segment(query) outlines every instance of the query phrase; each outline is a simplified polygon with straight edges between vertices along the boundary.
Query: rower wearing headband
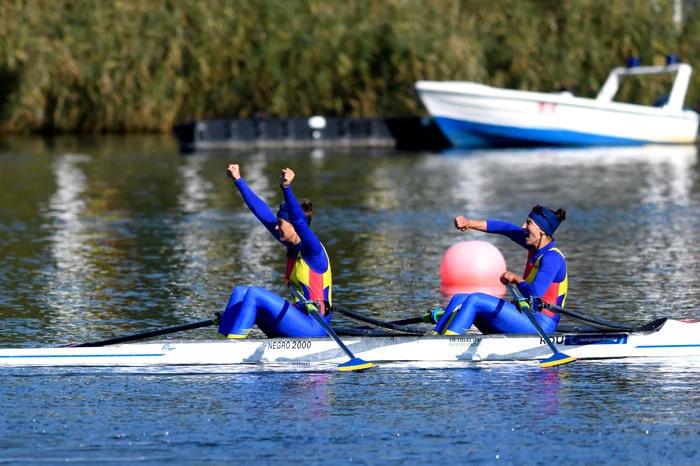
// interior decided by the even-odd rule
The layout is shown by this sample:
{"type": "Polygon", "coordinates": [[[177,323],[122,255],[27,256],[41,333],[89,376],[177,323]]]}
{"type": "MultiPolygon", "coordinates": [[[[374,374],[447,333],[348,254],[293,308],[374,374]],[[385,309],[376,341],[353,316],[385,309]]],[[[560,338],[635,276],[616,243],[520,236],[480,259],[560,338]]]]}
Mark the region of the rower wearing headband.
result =
{"type": "MultiPolygon", "coordinates": [[[[469,220],[462,216],[456,217],[454,221],[456,227],[461,231],[474,230],[504,235],[529,251],[523,277],[507,271],[501,277],[501,282],[515,284],[524,297],[541,297],[543,302],[563,307],[565,303],[568,287],[568,279],[566,261],[562,253],[556,246],[553,236],[555,231],[566,216],[565,210],[559,208],[556,212],[537,205],[531,211],[521,228],[508,222],[496,220],[469,220]]],[[[435,334],[458,335],[466,333],[473,324],[483,333],[536,333],[536,330],[526,315],[522,313],[509,301],[483,293],[453,295],[435,330],[435,334]]],[[[534,316],[546,333],[554,332],[560,317],[546,309],[542,309],[534,316]]]]}
{"type": "MultiPolygon", "coordinates": [[[[245,203],[277,241],[287,248],[285,279],[293,284],[306,299],[316,303],[319,312],[329,324],[332,283],[330,260],[322,244],[310,228],[312,216],[312,203],[308,200],[297,201],[290,187],[295,173],[287,167],[281,171],[280,184],[284,199],[276,214],[250,189],[240,175],[239,164],[230,164],[227,169],[227,176],[231,177],[242,196],[245,203]]],[[[327,333],[316,320],[304,310],[304,306],[295,299],[293,304],[264,288],[253,286],[235,286],[224,313],[221,317],[217,338],[246,338],[255,323],[268,337],[322,337],[327,333]]]]}

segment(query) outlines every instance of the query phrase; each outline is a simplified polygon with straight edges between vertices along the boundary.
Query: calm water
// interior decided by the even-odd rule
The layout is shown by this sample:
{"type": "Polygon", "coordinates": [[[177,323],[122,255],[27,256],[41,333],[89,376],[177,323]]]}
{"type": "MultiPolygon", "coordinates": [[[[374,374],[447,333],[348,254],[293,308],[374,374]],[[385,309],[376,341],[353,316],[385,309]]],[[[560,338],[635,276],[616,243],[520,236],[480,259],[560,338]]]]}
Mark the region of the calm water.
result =
{"type": "MultiPolygon", "coordinates": [[[[511,271],[522,272],[524,252],[504,238],[453,229],[454,215],[522,222],[534,203],[566,208],[568,217],[556,235],[570,268],[570,308],[601,317],[640,323],[664,316],[700,320],[700,164],[694,147],[413,154],[363,151],[329,153],[324,151],[217,153],[180,157],[171,138],[10,139],[0,145],[0,318],[0,345],[16,347],[89,341],[203,320],[222,309],[234,284],[258,284],[285,295],[281,249],[249,213],[223,171],[229,162],[240,163],[244,178],[272,206],[279,204],[278,171],[287,166],[296,170],[295,193],[314,200],[314,227],[333,259],[336,303],[385,320],[415,316],[442,304],[438,268],[443,252],[458,240],[486,240],[500,248],[511,271]]],[[[698,464],[700,361],[577,362],[547,371],[532,363],[467,365],[445,370],[386,365],[361,375],[319,371],[295,372],[224,367],[173,369],[3,369],[0,385],[0,463],[107,462],[188,463],[277,462],[402,464],[454,462],[519,464],[572,463],[698,464]]],[[[215,331],[210,327],[175,336],[206,339],[215,331]]]]}

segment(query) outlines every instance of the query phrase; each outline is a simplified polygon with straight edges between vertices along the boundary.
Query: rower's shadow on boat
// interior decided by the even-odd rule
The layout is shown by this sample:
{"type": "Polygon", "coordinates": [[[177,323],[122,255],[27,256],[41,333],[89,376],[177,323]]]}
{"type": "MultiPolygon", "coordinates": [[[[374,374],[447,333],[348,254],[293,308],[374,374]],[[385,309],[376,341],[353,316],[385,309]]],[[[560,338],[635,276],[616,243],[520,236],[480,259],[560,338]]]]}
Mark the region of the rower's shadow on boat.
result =
{"type": "Polygon", "coordinates": [[[472,346],[464,352],[457,356],[457,361],[480,362],[491,362],[509,360],[530,360],[543,358],[552,354],[546,347],[537,348],[533,348],[521,351],[508,353],[493,353],[483,356],[479,355],[478,350],[479,350],[478,346],[472,346]]]}
{"type": "MultiPolygon", "coordinates": [[[[343,359],[347,357],[340,347],[331,349],[315,352],[311,354],[305,354],[297,358],[291,358],[279,357],[275,358],[272,364],[293,365],[306,365],[322,363],[335,359],[343,359]]],[[[265,357],[265,353],[268,348],[269,342],[265,342],[260,344],[252,354],[241,361],[246,364],[263,363],[270,364],[269,359],[265,357]]],[[[354,351],[361,352],[373,348],[373,345],[368,345],[365,341],[361,340],[356,343],[346,345],[354,351]]],[[[332,363],[332,367],[336,369],[337,363],[332,363]]]]}

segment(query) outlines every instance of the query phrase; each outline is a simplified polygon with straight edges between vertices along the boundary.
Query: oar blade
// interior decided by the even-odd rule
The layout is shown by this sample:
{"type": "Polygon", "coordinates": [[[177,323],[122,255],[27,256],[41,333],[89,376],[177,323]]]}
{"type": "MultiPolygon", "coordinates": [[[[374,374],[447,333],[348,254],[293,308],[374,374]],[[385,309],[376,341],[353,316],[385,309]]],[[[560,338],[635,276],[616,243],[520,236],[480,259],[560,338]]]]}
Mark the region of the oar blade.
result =
{"type": "Polygon", "coordinates": [[[375,364],[368,362],[356,357],[355,357],[344,363],[338,365],[338,371],[362,371],[376,367],[378,367],[375,364]]]}
{"type": "Polygon", "coordinates": [[[552,356],[544,360],[540,361],[540,366],[543,368],[551,367],[566,364],[571,362],[576,361],[577,358],[570,356],[560,352],[557,352],[552,356]]]}

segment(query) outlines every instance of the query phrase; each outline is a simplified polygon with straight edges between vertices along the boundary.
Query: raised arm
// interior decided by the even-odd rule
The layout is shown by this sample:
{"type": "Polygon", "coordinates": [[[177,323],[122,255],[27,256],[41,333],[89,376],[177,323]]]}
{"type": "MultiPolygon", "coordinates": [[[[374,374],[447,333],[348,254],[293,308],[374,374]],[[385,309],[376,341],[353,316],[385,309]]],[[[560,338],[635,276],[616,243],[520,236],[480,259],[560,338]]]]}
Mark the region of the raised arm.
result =
{"type": "Polygon", "coordinates": [[[296,198],[291,188],[291,183],[295,176],[293,170],[286,168],[282,170],[280,178],[280,183],[287,208],[289,212],[290,222],[299,236],[302,243],[301,247],[303,256],[316,271],[324,271],[327,267],[327,260],[325,252],[319,239],[310,228],[303,210],[296,198]]]}
{"type": "Polygon", "coordinates": [[[498,220],[473,220],[467,219],[463,216],[457,216],[454,221],[455,227],[461,231],[466,231],[471,229],[488,233],[504,235],[521,246],[527,249],[529,248],[525,242],[526,233],[523,229],[512,223],[498,220]]]}
{"type": "Polygon", "coordinates": [[[472,229],[484,232],[488,231],[487,230],[487,220],[473,220],[467,219],[463,216],[457,216],[454,220],[455,227],[461,231],[466,231],[472,229]]]}
{"type": "Polygon", "coordinates": [[[230,164],[227,169],[226,174],[231,178],[241,194],[244,201],[253,214],[256,216],[269,232],[279,241],[280,239],[279,232],[276,228],[277,220],[275,215],[266,203],[255,194],[245,182],[240,174],[240,168],[238,164],[230,164]]]}

